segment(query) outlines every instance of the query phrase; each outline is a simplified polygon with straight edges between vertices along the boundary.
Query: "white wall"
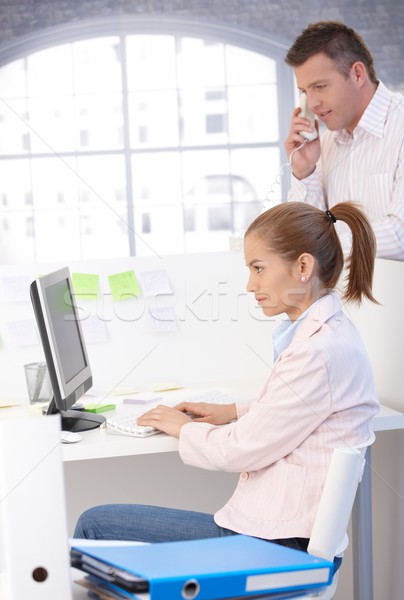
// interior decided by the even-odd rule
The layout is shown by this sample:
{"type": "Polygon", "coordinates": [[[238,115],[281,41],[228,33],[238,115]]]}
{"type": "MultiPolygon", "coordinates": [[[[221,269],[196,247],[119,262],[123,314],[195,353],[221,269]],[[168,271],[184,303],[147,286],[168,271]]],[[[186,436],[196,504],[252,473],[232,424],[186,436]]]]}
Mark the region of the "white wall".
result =
{"type": "MultiPolygon", "coordinates": [[[[69,264],[71,272],[96,273],[100,275],[101,291],[99,300],[79,302],[84,314],[83,325],[87,317],[95,317],[105,323],[107,339],[105,343],[87,344],[96,387],[103,390],[119,386],[141,386],[154,381],[176,380],[185,385],[191,382],[222,380],[236,381],[248,377],[254,389],[262,379],[267,363],[272,361],[271,330],[275,323],[264,322],[261,313],[245,290],[247,271],[240,253],[213,254],[178,256],[160,258],[152,257],[69,264]],[[113,303],[106,276],[131,269],[138,273],[145,270],[166,269],[174,294],[153,298],[142,298],[113,303]],[[172,333],[151,331],[148,319],[148,307],[172,305],[176,311],[178,331],[172,333]]],[[[0,305],[2,316],[0,335],[2,342],[1,358],[10,376],[0,382],[0,392],[23,398],[26,396],[25,383],[21,376],[22,364],[43,357],[39,344],[25,347],[13,347],[13,341],[8,331],[8,322],[34,318],[27,289],[26,302],[8,302],[3,299],[0,305]]],[[[0,267],[0,286],[5,285],[5,278],[27,275],[27,283],[38,275],[65,266],[58,264],[5,266],[0,267]]]]}
{"type": "MultiPolygon", "coordinates": [[[[223,253],[219,254],[137,258],[70,265],[71,271],[100,274],[102,292],[99,301],[82,302],[84,312],[105,321],[107,342],[87,344],[96,389],[109,390],[118,387],[145,387],[149,382],[174,381],[186,386],[200,383],[248,385],[253,395],[259,390],[272,361],[271,333],[276,323],[265,320],[245,293],[246,270],[242,253],[223,253]],[[112,302],[107,283],[107,275],[132,269],[136,271],[167,268],[174,294],[166,297],[112,302]],[[177,315],[178,330],[172,333],[151,331],[147,317],[147,306],[173,305],[177,315]]],[[[104,502],[147,502],[213,512],[227,499],[237,479],[232,475],[204,472],[184,466],[174,454],[65,464],[69,529],[72,533],[76,518],[85,507],[104,502]]],[[[403,526],[404,522],[404,476],[402,472],[404,453],[404,431],[379,433],[372,452],[373,488],[375,600],[402,600],[404,587],[404,576],[401,569],[393,568],[398,556],[404,556],[403,526]]],[[[404,264],[391,261],[377,261],[374,292],[382,306],[366,304],[359,309],[346,308],[362,333],[373,364],[376,382],[382,402],[404,412],[404,333],[401,314],[404,291],[404,264]]],[[[65,265],[0,266],[0,288],[3,292],[0,303],[2,317],[0,326],[2,377],[0,381],[0,398],[14,397],[27,402],[22,364],[42,358],[39,344],[15,348],[8,327],[8,322],[34,318],[28,296],[23,302],[9,302],[5,297],[5,278],[25,276],[27,280],[65,265]]],[[[336,600],[353,600],[350,558],[348,551],[341,574],[336,600]]]]}

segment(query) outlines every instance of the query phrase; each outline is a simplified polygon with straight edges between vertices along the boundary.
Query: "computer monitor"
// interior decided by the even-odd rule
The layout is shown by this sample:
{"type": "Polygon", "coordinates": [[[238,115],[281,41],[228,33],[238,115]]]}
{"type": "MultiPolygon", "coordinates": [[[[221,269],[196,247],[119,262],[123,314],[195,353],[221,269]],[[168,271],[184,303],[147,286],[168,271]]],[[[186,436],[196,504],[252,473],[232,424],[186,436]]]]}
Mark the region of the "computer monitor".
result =
{"type": "Polygon", "coordinates": [[[83,336],[77,309],[72,291],[72,285],[69,270],[67,267],[40,277],[32,282],[30,288],[31,299],[53,390],[53,395],[46,414],[60,413],[62,430],[69,431],[83,431],[100,426],[106,419],[101,415],[70,409],[92,386],[92,374],[83,336]]]}

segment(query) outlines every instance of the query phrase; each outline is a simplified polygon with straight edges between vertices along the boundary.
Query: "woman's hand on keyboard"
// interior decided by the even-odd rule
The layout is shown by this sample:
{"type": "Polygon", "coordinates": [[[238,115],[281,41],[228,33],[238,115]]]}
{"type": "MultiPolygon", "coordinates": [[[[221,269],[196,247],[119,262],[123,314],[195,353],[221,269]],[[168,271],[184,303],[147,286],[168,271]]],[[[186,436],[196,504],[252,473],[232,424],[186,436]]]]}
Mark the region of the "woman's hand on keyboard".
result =
{"type": "Polygon", "coordinates": [[[216,425],[220,425],[228,423],[237,418],[236,407],[235,403],[227,404],[219,404],[199,402],[183,402],[174,407],[179,411],[193,415],[192,416],[192,420],[198,422],[204,422],[216,425]]]}
{"type": "Polygon", "coordinates": [[[137,418],[137,424],[143,426],[151,426],[167,434],[178,438],[179,437],[182,426],[192,420],[189,416],[174,408],[163,405],[160,405],[155,408],[145,413],[137,418]]]}

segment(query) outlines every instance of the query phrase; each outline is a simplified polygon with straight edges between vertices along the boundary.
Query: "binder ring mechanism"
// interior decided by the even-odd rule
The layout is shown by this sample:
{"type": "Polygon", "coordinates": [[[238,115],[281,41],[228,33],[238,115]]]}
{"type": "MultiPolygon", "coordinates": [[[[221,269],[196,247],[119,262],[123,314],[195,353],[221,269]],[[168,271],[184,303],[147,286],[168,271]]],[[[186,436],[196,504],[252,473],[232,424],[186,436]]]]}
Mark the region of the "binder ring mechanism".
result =
{"type": "Polygon", "coordinates": [[[185,600],[192,600],[198,596],[200,589],[200,585],[196,579],[188,579],[184,584],[182,589],[181,594],[184,599],[185,600]]]}

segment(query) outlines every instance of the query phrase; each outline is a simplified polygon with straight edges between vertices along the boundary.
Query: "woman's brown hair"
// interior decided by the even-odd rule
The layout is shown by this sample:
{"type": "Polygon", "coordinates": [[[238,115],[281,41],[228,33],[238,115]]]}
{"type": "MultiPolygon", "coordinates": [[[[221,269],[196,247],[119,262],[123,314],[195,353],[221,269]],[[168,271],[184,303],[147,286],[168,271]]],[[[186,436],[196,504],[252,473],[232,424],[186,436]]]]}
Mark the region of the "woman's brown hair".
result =
{"type": "Polygon", "coordinates": [[[333,290],[336,286],[344,266],[344,257],[339,237],[335,227],[335,221],[341,221],[347,224],[352,233],[352,249],[347,261],[348,272],[346,284],[343,295],[344,300],[360,303],[365,298],[377,303],[372,293],[373,274],[376,251],[376,239],[371,225],[359,206],[352,202],[342,202],[332,207],[332,211],[323,211],[311,205],[301,202],[287,202],[273,207],[255,219],[247,229],[245,236],[251,234],[258,235],[267,245],[268,249],[288,261],[293,262],[303,253],[309,253],[315,258],[318,277],[325,289],[333,290]]]}

